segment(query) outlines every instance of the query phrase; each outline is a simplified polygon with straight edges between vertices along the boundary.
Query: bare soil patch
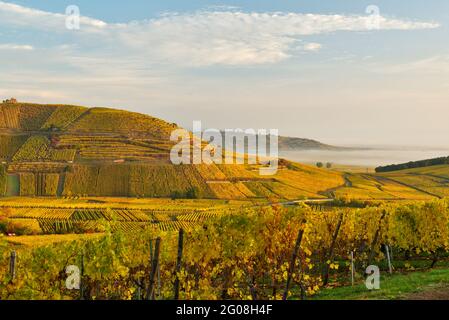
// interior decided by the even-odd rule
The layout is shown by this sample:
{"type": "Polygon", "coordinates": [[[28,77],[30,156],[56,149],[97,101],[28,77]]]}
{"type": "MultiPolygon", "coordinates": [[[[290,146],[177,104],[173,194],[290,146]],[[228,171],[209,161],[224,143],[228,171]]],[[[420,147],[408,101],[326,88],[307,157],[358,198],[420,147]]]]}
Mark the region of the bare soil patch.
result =
{"type": "Polygon", "coordinates": [[[405,299],[410,300],[449,300],[449,286],[445,286],[441,287],[435,288],[430,289],[417,293],[410,294],[405,297],[405,299]]]}

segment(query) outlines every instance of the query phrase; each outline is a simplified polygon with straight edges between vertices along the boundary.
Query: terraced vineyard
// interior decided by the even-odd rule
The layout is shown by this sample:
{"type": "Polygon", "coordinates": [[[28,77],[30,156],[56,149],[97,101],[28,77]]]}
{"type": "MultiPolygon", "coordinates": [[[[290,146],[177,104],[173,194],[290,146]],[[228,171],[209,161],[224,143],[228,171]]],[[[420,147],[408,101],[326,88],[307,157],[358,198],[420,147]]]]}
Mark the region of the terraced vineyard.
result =
{"type": "Polygon", "coordinates": [[[20,173],[20,184],[19,184],[21,196],[33,196],[35,195],[40,196],[56,196],[60,177],[59,174],[47,173],[49,174],[39,173],[20,173]]]}
{"type": "Polygon", "coordinates": [[[143,210],[124,208],[103,208],[99,207],[88,208],[34,207],[12,207],[4,206],[1,210],[7,213],[9,220],[20,225],[25,228],[29,227],[35,232],[43,234],[95,233],[104,232],[108,227],[113,231],[135,231],[147,228],[158,228],[164,231],[174,231],[183,228],[187,230],[203,223],[206,219],[220,215],[225,211],[221,209],[201,210],[183,210],[179,208],[176,210],[153,210],[143,209],[143,210]]]}
{"type": "Polygon", "coordinates": [[[49,140],[44,136],[31,136],[22,146],[13,157],[13,162],[38,160],[39,161],[49,160],[48,156],[49,150],[49,140]]]}
{"type": "Polygon", "coordinates": [[[80,157],[84,159],[99,160],[114,160],[121,159],[138,161],[139,160],[144,160],[159,159],[163,157],[165,152],[165,157],[168,157],[170,146],[162,142],[146,143],[142,139],[138,140],[130,139],[122,136],[106,135],[102,136],[76,135],[61,135],[58,142],[58,147],[67,148],[73,148],[78,150],[80,157]]]}
{"type": "Polygon", "coordinates": [[[22,162],[20,163],[12,163],[8,165],[7,171],[10,173],[21,173],[25,172],[42,173],[60,173],[65,171],[68,165],[64,163],[48,162],[22,162]]]}
{"type": "Polygon", "coordinates": [[[387,200],[404,199],[419,199],[424,200],[433,198],[432,196],[410,187],[399,182],[382,176],[366,174],[346,174],[346,183],[344,187],[336,189],[334,193],[336,197],[349,197],[355,199],[387,200]]]}
{"type": "Polygon", "coordinates": [[[449,165],[437,165],[439,166],[434,166],[404,170],[380,174],[382,176],[412,188],[431,197],[445,198],[449,196],[449,165]]]}
{"type": "Polygon", "coordinates": [[[183,221],[166,221],[158,223],[158,226],[161,231],[176,231],[182,229],[186,230],[190,230],[192,227],[196,225],[196,223],[183,221]]]}
{"type": "Polygon", "coordinates": [[[350,173],[345,173],[345,185],[329,190],[329,194],[333,197],[345,197],[355,199],[378,200],[425,200],[448,197],[449,195],[449,165],[439,165],[433,166],[395,171],[393,172],[372,174],[350,173]]]}
{"type": "Polygon", "coordinates": [[[83,117],[71,125],[67,130],[70,132],[82,132],[91,134],[92,132],[109,133],[118,133],[116,132],[127,134],[134,133],[140,135],[151,136],[159,140],[169,141],[169,137],[173,129],[177,127],[176,125],[168,123],[162,120],[149,116],[137,113],[105,108],[91,108],[83,117]]]}
{"type": "Polygon", "coordinates": [[[258,165],[189,165],[173,166],[169,160],[169,152],[174,143],[169,140],[170,132],[178,126],[147,115],[105,108],[89,108],[73,106],[2,103],[0,107],[0,157],[8,171],[0,179],[0,193],[5,194],[7,190],[20,190],[8,193],[14,195],[18,193],[22,196],[113,197],[170,198],[194,198],[238,200],[252,199],[257,200],[284,201],[311,198],[345,197],[372,200],[427,199],[449,196],[449,171],[445,166],[431,169],[420,168],[415,171],[400,171],[382,174],[345,173],[288,162],[282,164],[275,176],[261,178],[258,165]],[[19,177],[19,182],[11,178],[7,175],[19,177]]]}
{"type": "Polygon", "coordinates": [[[12,158],[29,137],[30,136],[24,135],[0,135],[0,159],[8,160],[8,161],[12,160],[12,158]]]}
{"type": "Polygon", "coordinates": [[[36,131],[41,132],[30,137],[23,135],[10,136],[5,134],[0,141],[0,156],[16,162],[25,161],[73,161],[78,152],[80,159],[103,160],[114,160],[118,159],[137,160],[160,159],[165,157],[165,161],[172,144],[168,138],[170,133],[174,126],[158,119],[143,115],[118,110],[99,108],[89,109],[84,107],[19,104],[2,104],[0,112],[0,128],[20,130],[25,132],[36,131]],[[128,135],[133,132],[139,132],[140,136],[131,138],[118,135],[124,133],[128,135]],[[33,116],[38,117],[33,125],[27,125],[33,116]],[[49,141],[51,136],[56,138],[55,145],[49,141]],[[62,134],[68,131],[74,134],[62,134]]]}
{"type": "Polygon", "coordinates": [[[56,149],[50,146],[50,140],[45,136],[41,136],[37,135],[35,136],[31,136],[21,147],[14,156],[12,160],[15,162],[45,161],[73,161],[76,154],[76,150],[72,149],[56,149]]]}
{"type": "Polygon", "coordinates": [[[292,165],[288,168],[282,167],[277,175],[271,179],[261,178],[258,173],[259,166],[233,165],[189,165],[175,166],[168,160],[173,143],[169,138],[172,131],[178,126],[150,116],[119,110],[103,108],[89,108],[73,106],[6,103],[1,105],[0,114],[0,129],[5,133],[0,140],[0,158],[5,159],[8,175],[19,176],[19,183],[9,187],[10,190],[20,189],[19,194],[23,196],[71,196],[171,198],[242,199],[261,199],[266,198],[292,200],[305,197],[314,198],[324,198],[326,190],[337,187],[343,183],[342,175],[333,172],[300,165],[292,165]]]}
{"type": "Polygon", "coordinates": [[[63,209],[57,208],[59,209],[49,208],[35,208],[26,207],[22,208],[14,208],[11,217],[13,219],[21,218],[24,219],[33,219],[56,220],[70,220],[75,211],[75,209],[63,209]]]}
{"type": "Polygon", "coordinates": [[[28,104],[18,103],[11,104],[7,103],[0,104],[0,128],[28,131],[39,130],[49,117],[57,108],[57,106],[49,105],[28,104]]]}
{"type": "Polygon", "coordinates": [[[46,130],[53,129],[63,130],[65,129],[76,120],[80,118],[88,109],[84,107],[72,106],[59,106],[51,115],[46,121],[42,127],[42,129],[46,130]]]}

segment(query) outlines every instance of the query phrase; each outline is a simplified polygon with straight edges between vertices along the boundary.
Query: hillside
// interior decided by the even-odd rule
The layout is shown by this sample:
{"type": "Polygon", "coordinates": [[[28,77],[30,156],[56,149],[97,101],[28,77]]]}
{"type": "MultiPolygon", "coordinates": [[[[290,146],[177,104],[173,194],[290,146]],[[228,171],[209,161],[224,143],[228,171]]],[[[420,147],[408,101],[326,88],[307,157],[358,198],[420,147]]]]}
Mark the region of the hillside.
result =
{"type": "MultiPolygon", "coordinates": [[[[313,150],[323,150],[340,151],[347,150],[352,148],[339,147],[326,144],[320,142],[315,140],[294,137],[278,136],[278,143],[279,151],[290,151],[313,150]]],[[[249,135],[241,133],[232,133],[232,136],[236,137],[240,139],[243,139],[249,135]]],[[[223,137],[223,143],[225,142],[226,132],[221,130],[223,137]]],[[[269,135],[266,140],[269,141],[269,135]]]]}
{"type": "Polygon", "coordinates": [[[424,160],[407,162],[408,163],[397,164],[385,166],[377,167],[375,170],[380,173],[381,172],[389,172],[408,169],[416,168],[420,168],[432,166],[445,164],[449,164],[449,157],[440,157],[438,158],[428,159],[424,160]]]}
{"type": "Polygon", "coordinates": [[[316,150],[330,150],[332,151],[347,150],[348,148],[334,146],[322,143],[318,141],[314,140],[301,138],[279,136],[279,150],[281,151],[316,150]]]}
{"type": "MultiPolygon", "coordinates": [[[[259,176],[259,165],[172,165],[168,157],[173,143],[169,141],[170,132],[178,126],[150,116],[121,110],[61,105],[45,105],[18,103],[2,103],[0,109],[0,196],[45,197],[110,197],[220,199],[235,200],[268,200],[278,201],[303,199],[338,198],[342,197],[355,199],[378,200],[422,199],[441,198],[449,195],[449,165],[427,167],[377,174],[342,172],[323,169],[282,160],[277,174],[273,176],[259,176]]],[[[280,138],[281,146],[290,143],[290,147],[307,148],[320,143],[309,140],[293,138],[280,138]]],[[[322,145],[324,149],[332,146],[322,145]]]]}
{"type": "Polygon", "coordinates": [[[189,165],[173,166],[169,160],[169,153],[173,143],[169,141],[170,132],[178,126],[150,116],[121,110],[62,105],[43,105],[23,103],[2,103],[0,107],[0,194],[10,196],[70,196],[159,197],[238,199],[276,199],[323,198],[326,191],[344,184],[344,179],[340,173],[284,162],[276,176],[263,177],[258,174],[258,166],[234,165],[189,165]]]}
{"type": "Polygon", "coordinates": [[[436,165],[409,169],[399,170],[391,172],[372,174],[346,173],[344,177],[346,182],[344,187],[339,187],[331,191],[334,197],[346,197],[354,199],[381,200],[411,199],[416,200],[425,200],[439,198],[444,198],[449,196],[449,165],[436,165]]]}
{"type": "Polygon", "coordinates": [[[433,197],[442,198],[449,196],[449,165],[444,164],[442,165],[438,165],[408,169],[387,173],[383,173],[380,175],[389,179],[397,181],[403,185],[407,185],[414,189],[433,197]]]}

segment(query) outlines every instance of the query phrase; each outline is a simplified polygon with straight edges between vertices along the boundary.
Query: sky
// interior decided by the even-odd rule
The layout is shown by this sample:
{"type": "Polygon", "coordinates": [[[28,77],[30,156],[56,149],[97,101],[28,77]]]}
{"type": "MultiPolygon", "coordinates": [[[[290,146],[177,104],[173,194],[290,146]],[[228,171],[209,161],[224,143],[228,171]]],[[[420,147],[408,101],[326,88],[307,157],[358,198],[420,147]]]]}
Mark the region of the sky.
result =
{"type": "Polygon", "coordinates": [[[0,1],[0,98],[16,97],[21,101],[113,107],[149,114],[189,128],[194,120],[202,121],[204,128],[278,129],[281,135],[316,139],[328,143],[343,145],[392,145],[449,146],[449,28],[449,2],[445,0],[391,0],[225,1],[150,1],[25,0],[21,1],[0,1]],[[66,14],[69,5],[76,5],[81,15],[79,28],[73,28],[75,20],[66,14]]]}

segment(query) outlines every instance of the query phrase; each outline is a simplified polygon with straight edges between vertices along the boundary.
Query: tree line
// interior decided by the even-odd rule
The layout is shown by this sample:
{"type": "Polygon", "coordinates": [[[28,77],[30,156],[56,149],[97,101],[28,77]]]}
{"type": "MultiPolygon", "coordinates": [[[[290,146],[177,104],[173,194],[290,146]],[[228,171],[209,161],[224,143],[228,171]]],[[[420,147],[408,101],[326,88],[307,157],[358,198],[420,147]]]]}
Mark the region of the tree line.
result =
{"type": "Polygon", "coordinates": [[[432,166],[436,165],[449,164],[449,157],[438,157],[440,158],[426,159],[428,160],[412,161],[407,163],[390,165],[377,167],[375,170],[378,173],[395,171],[408,169],[425,167],[432,166]]]}

